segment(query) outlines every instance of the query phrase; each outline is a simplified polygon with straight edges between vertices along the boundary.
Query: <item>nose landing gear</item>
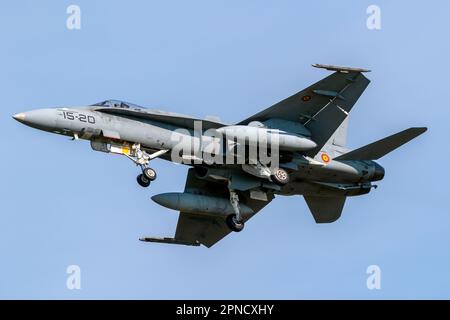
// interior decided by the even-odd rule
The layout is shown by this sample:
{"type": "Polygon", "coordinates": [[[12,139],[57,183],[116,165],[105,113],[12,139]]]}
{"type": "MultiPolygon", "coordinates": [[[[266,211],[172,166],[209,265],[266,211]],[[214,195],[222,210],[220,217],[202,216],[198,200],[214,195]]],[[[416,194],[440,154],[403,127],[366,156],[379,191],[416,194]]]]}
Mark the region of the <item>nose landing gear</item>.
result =
{"type": "Polygon", "coordinates": [[[148,153],[141,149],[140,144],[134,144],[131,148],[129,155],[125,153],[126,156],[137,165],[141,167],[142,173],[137,176],[137,181],[140,186],[144,187],[148,187],[151,182],[155,180],[157,176],[156,171],[148,166],[149,162],[153,159],[167,152],[169,150],[160,150],[152,154],[148,154],[148,153]]]}

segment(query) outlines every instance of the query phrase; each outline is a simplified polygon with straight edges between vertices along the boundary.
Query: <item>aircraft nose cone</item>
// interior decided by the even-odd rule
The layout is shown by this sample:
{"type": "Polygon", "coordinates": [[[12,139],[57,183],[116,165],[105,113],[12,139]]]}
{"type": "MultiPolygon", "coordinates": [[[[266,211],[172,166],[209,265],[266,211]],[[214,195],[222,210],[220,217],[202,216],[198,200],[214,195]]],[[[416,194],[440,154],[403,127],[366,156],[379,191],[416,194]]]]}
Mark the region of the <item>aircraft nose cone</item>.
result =
{"type": "Polygon", "coordinates": [[[45,130],[51,130],[55,128],[56,124],[56,110],[52,109],[39,109],[35,110],[24,112],[13,115],[14,119],[24,124],[38,129],[45,130]]]}
{"type": "Polygon", "coordinates": [[[12,117],[16,120],[20,122],[23,122],[25,119],[25,113],[16,113],[18,114],[14,114],[12,117]]]}

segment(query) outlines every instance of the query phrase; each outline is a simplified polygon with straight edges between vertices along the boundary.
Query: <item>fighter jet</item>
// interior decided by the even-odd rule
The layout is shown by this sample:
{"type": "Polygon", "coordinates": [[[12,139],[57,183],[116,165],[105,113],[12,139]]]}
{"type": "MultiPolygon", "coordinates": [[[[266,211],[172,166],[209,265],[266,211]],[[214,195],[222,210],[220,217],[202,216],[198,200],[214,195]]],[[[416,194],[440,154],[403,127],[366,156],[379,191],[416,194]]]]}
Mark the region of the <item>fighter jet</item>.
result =
{"type": "Polygon", "coordinates": [[[156,158],[182,163],[189,166],[184,192],[159,194],[152,197],[153,201],[167,208],[179,211],[179,217],[174,237],[142,237],[142,241],[210,247],[232,232],[241,232],[246,222],[273,200],[276,196],[303,195],[316,223],[332,223],[340,217],[347,197],[367,194],[377,186],[373,182],[383,180],[385,169],[375,161],[426,131],[426,127],[413,127],[354,150],[349,150],[346,146],[347,129],[349,113],[370,82],[363,74],[371,70],[315,64],[317,68],[329,70],[332,74],[282,101],[238,123],[226,124],[215,118],[202,119],[175,113],[144,108],[134,104],[115,100],[108,100],[88,106],[67,107],[34,110],[15,114],[13,119],[34,128],[70,137],[74,140],[82,139],[89,140],[93,150],[126,156],[141,169],[136,181],[141,187],[148,187],[158,174],[148,164],[156,158]]]}

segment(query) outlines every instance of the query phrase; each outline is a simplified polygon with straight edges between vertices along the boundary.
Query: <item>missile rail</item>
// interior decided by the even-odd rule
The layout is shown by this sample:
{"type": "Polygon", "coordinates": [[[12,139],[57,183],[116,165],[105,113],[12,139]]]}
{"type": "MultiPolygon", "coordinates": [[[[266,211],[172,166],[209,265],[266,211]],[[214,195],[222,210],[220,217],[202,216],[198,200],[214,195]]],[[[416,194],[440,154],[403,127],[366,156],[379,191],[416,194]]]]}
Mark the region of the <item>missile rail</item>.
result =
{"type": "Polygon", "coordinates": [[[145,242],[161,243],[174,244],[184,245],[191,246],[200,246],[200,243],[198,242],[193,242],[195,243],[179,240],[178,240],[174,238],[170,238],[166,237],[162,238],[158,237],[143,237],[138,240],[145,242]]]}

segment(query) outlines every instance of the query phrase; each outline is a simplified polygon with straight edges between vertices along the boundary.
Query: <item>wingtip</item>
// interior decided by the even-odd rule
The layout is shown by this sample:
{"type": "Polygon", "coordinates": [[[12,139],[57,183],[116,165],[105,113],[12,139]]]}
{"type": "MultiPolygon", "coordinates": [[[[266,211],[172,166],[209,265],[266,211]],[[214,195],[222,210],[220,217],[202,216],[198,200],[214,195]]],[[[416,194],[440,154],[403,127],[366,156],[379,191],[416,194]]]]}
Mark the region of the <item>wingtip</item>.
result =
{"type": "Polygon", "coordinates": [[[335,71],[344,73],[353,72],[371,72],[371,70],[370,69],[358,68],[351,67],[337,66],[333,65],[319,64],[316,63],[311,65],[316,68],[318,68],[325,69],[331,71],[335,71]]]}
{"type": "Polygon", "coordinates": [[[410,128],[412,129],[418,133],[419,134],[425,133],[428,129],[427,127],[412,127],[414,128],[410,128]]]}

